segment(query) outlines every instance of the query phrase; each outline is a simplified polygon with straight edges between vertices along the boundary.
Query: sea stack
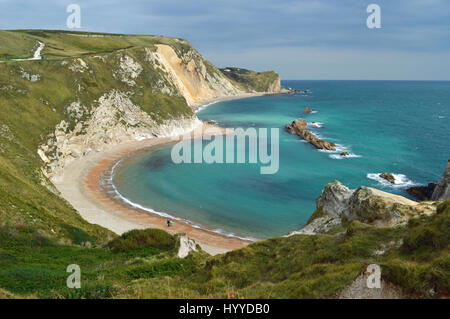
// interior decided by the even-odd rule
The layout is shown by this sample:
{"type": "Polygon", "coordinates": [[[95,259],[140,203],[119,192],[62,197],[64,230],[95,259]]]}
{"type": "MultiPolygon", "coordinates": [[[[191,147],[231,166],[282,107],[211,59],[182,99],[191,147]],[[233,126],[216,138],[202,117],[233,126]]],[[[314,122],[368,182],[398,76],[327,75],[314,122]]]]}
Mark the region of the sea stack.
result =
{"type": "Polygon", "coordinates": [[[310,107],[306,107],[303,112],[304,113],[312,113],[312,109],[310,107]]]}
{"type": "Polygon", "coordinates": [[[306,129],[307,123],[304,119],[299,118],[290,123],[285,126],[286,131],[291,134],[300,136],[318,149],[322,149],[334,151],[336,150],[334,143],[319,139],[316,136],[306,129]]]}
{"type": "Polygon", "coordinates": [[[391,184],[395,184],[395,178],[391,173],[383,172],[385,173],[381,173],[379,176],[384,179],[391,183],[391,184]]]}

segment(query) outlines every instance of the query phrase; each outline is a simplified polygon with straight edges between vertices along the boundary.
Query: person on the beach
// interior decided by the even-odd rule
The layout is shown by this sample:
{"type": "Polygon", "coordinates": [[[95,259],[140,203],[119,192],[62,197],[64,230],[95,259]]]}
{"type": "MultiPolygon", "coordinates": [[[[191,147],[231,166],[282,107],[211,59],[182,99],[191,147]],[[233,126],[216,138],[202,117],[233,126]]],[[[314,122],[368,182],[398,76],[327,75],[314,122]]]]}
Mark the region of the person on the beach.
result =
{"type": "Polygon", "coordinates": [[[170,222],[170,226],[172,226],[173,222],[172,220],[168,221],[170,222]]]}
{"type": "Polygon", "coordinates": [[[169,228],[171,224],[171,220],[169,218],[167,221],[167,225],[169,228]]]}

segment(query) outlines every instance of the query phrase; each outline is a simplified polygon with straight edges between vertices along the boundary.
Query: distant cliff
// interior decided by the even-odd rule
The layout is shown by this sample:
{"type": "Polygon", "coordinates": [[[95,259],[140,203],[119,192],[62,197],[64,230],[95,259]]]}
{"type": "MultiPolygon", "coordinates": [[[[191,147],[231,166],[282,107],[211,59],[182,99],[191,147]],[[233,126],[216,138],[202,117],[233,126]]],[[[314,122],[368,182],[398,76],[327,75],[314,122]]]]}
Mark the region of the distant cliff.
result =
{"type": "Polygon", "coordinates": [[[238,87],[245,91],[256,92],[265,92],[276,93],[281,90],[280,77],[277,73],[273,71],[260,72],[256,72],[249,70],[240,68],[230,67],[220,69],[224,75],[238,87]]]}

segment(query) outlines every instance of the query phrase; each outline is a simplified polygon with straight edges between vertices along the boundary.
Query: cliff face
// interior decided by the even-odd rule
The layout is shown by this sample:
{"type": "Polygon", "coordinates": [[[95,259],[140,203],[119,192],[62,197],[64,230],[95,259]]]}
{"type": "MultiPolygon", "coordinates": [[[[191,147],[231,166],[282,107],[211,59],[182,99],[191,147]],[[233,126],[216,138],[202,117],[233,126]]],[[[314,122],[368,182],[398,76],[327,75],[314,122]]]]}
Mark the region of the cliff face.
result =
{"type": "Polygon", "coordinates": [[[155,66],[163,72],[165,76],[187,101],[188,105],[192,105],[193,103],[212,98],[239,94],[245,92],[231,83],[226,77],[208,62],[194,49],[190,50],[181,56],[177,55],[173,48],[167,45],[157,45],[157,51],[152,51],[147,49],[147,57],[148,61],[155,62],[155,66]]]}
{"type": "Polygon", "coordinates": [[[443,176],[436,186],[432,195],[431,199],[441,201],[445,200],[450,199],[450,160],[448,160],[443,176]]]}

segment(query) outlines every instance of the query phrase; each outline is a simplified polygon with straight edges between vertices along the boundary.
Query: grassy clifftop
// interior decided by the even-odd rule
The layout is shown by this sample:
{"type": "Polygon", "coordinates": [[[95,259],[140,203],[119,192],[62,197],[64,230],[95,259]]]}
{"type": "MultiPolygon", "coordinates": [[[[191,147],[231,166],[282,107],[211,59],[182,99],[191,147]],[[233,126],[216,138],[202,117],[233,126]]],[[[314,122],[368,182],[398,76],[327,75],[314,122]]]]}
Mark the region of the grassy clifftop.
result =
{"type": "Polygon", "coordinates": [[[224,75],[228,77],[232,81],[241,87],[245,90],[260,92],[275,92],[279,91],[281,87],[280,82],[280,77],[275,71],[257,72],[241,68],[229,67],[220,69],[224,75]]]}

